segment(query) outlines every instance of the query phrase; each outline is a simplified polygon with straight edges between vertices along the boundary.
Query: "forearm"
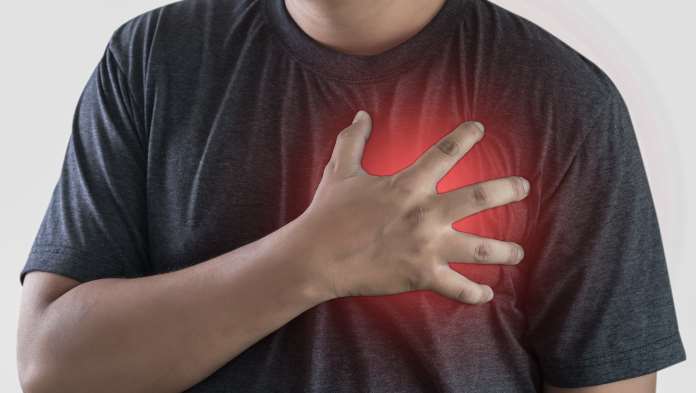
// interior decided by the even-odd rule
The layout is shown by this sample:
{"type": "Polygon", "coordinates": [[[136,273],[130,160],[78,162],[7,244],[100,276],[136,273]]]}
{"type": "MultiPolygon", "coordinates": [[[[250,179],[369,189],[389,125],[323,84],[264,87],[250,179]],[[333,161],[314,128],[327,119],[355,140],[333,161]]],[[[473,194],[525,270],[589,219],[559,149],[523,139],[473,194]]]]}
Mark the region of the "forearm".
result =
{"type": "Polygon", "coordinates": [[[78,285],[55,300],[46,308],[34,330],[27,356],[30,385],[39,391],[43,385],[53,392],[169,392],[182,391],[200,381],[250,346],[306,310],[328,299],[308,269],[307,256],[295,243],[293,222],[263,238],[220,256],[179,271],[132,279],[100,279],[78,285]]]}

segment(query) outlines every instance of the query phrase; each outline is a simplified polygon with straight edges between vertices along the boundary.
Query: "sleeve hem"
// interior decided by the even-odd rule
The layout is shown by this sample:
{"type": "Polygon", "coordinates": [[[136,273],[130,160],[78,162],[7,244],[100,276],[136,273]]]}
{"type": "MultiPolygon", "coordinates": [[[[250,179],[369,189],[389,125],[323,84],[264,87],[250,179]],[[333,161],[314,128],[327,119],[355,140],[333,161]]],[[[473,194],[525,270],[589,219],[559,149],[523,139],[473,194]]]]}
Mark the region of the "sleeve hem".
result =
{"type": "Polygon", "coordinates": [[[562,388],[575,388],[603,384],[636,377],[657,371],[686,360],[686,353],[678,330],[673,335],[662,338],[641,346],[614,354],[609,355],[578,363],[548,363],[543,366],[544,381],[554,386],[562,388]]]}
{"type": "Polygon", "coordinates": [[[78,281],[83,282],[108,277],[123,277],[123,267],[114,260],[104,257],[98,257],[77,249],[65,246],[51,245],[34,245],[31,249],[27,260],[20,274],[20,283],[22,286],[26,274],[32,271],[42,271],[59,274],[72,278],[78,281]]]}

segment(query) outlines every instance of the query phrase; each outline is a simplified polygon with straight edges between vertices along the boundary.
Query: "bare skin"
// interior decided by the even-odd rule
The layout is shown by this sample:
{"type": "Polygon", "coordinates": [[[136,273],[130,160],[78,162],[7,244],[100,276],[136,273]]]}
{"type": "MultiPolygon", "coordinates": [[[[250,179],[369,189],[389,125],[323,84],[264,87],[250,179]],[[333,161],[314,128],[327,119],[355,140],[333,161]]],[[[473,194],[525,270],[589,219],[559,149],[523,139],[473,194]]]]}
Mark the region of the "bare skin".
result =
{"type": "MultiPolygon", "coordinates": [[[[289,13],[302,30],[317,41],[340,52],[357,55],[374,55],[385,51],[406,40],[424,27],[436,14],[446,0],[416,0],[410,1],[388,0],[284,0],[289,13]]],[[[585,393],[609,393],[627,391],[638,393],[650,393],[655,391],[656,372],[614,383],[579,389],[566,389],[556,388],[546,383],[546,391],[550,393],[570,392],[585,393]]]]}
{"type": "MultiPolygon", "coordinates": [[[[343,130],[311,205],[301,216],[263,238],[212,259],[178,271],[134,279],[103,279],[82,283],[60,275],[37,271],[25,277],[19,321],[17,354],[20,379],[24,392],[179,392],[197,383],[246,349],[309,308],[338,296],[390,294],[416,289],[432,289],[448,297],[476,305],[493,296],[489,288],[472,282],[442,263],[447,260],[510,264],[514,244],[446,230],[447,220],[523,198],[513,178],[497,180],[435,196],[431,182],[474,143],[470,124],[451,133],[458,142],[454,154],[429,150],[426,158],[403,174],[386,179],[367,175],[360,166],[358,157],[371,128],[368,118],[343,130]],[[414,244],[405,250],[402,244],[414,244]]],[[[396,1],[392,0],[285,0],[288,11],[301,28],[317,41],[344,53],[367,55],[380,53],[403,42],[427,24],[445,0],[396,1]]],[[[655,373],[638,378],[580,389],[563,389],[544,384],[546,393],[576,392],[580,393],[655,392],[655,373]]],[[[450,151],[447,143],[436,145],[450,151]]]]}
{"type": "Polygon", "coordinates": [[[286,0],[285,4],[290,15],[306,33],[320,43],[344,53],[359,55],[375,55],[397,45],[414,35],[426,25],[439,11],[446,0],[411,0],[407,1],[395,0],[286,0]]]}
{"type": "Polygon", "coordinates": [[[486,181],[442,194],[436,192],[437,183],[484,135],[483,129],[474,122],[463,123],[419,157],[411,166],[392,176],[374,176],[367,174],[361,166],[362,152],[371,131],[371,121],[366,112],[359,112],[364,118],[341,132],[313,200],[304,214],[316,240],[313,250],[317,260],[330,262],[320,270],[328,274],[327,281],[331,282],[334,296],[371,295],[389,294],[419,289],[431,289],[449,297],[469,303],[480,303],[490,300],[493,295],[490,286],[475,284],[449,267],[448,261],[469,261],[483,263],[517,264],[525,253],[520,245],[461,232],[452,228],[453,222],[488,208],[520,200],[527,195],[526,179],[514,176],[486,181]]]}
{"type": "Polygon", "coordinates": [[[442,194],[436,194],[435,184],[483,135],[472,122],[462,124],[429,149],[412,165],[391,177],[369,176],[360,165],[363,149],[372,127],[368,114],[341,131],[310,206],[299,217],[261,239],[207,261],[177,271],[132,279],[109,278],[80,283],[67,277],[45,272],[31,272],[25,277],[19,321],[17,354],[20,379],[24,392],[178,392],[196,384],[250,346],[311,307],[334,298],[353,295],[390,295],[416,289],[430,289],[464,304],[478,304],[491,300],[490,288],[473,282],[447,266],[447,259],[492,264],[518,264],[516,244],[453,231],[451,222],[485,209],[520,200],[524,196],[521,179],[514,176],[471,185],[442,194]]]}

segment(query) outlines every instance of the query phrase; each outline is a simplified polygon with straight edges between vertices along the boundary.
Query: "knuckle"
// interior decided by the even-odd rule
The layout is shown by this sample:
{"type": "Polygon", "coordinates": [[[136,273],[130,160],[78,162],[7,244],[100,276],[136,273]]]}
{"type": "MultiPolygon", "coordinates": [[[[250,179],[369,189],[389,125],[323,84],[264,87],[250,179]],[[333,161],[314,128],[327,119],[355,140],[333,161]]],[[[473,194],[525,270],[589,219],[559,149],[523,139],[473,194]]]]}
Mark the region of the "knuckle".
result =
{"type": "Polygon", "coordinates": [[[451,138],[446,138],[438,142],[437,146],[438,150],[445,154],[449,156],[455,156],[462,148],[461,143],[450,137],[451,138]]]}
{"type": "Polygon", "coordinates": [[[487,205],[490,199],[489,193],[482,184],[475,184],[472,189],[472,198],[475,204],[479,206],[483,206],[487,205]]]}
{"type": "Polygon", "coordinates": [[[475,247],[474,254],[474,258],[478,261],[485,262],[489,260],[491,255],[491,243],[486,240],[480,240],[475,247]]]}
{"type": "Polygon", "coordinates": [[[410,227],[412,233],[420,244],[430,246],[437,238],[439,230],[436,226],[441,221],[438,207],[431,198],[415,200],[414,199],[402,204],[403,218],[404,222],[410,227]]]}
{"type": "Polygon", "coordinates": [[[408,276],[406,280],[406,285],[407,291],[413,291],[419,289],[419,278],[416,276],[408,276]]]}
{"type": "Polygon", "coordinates": [[[415,272],[409,276],[408,283],[409,290],[418,290],[422,289],[427,288],[431,285],[432,280],[432,276],[427,268],[422,267],[413,271],[415,272]]]}
{"type": "Polygon", "coordinates": [[[429,233],[430,231],[422,228],[410,228],[411,233],[408,237],[407,243],[411,245],[408,247],[409,253],[409,257],[415,265],[419,265],[426,261],[429,261],[436,253],[436,246],[433,235],[429,233]]]}
{"type": "Polygon", "coordinates": [[[412,174],[401,174],[399,175],[393,175],[390,180],[389,184],[391,193],[393,195],[394,199],[399,201],[405,205],[410,205],[421,197],[423,194],[424,189],[418,185],[416,179],[410,177],[412,174]]]}
{"type": "Polygon", "coordinates": [[[392,189],[396,189],[397,185],[397,183],[401,180],[399,179],[399,175],[398,173],[390,176],[380,176],[379,178],[382,183],[387,190],[392,189]]]}
{"type": "Polygon", "coordinates": [[[393,190],[402,193],[408,193],[412,192],[413,188],[409,180],[406,176],[402,175],[394,175],[390,177],[390,185],[393,190]]]}
{"type": "Polygon", "coordinates": [[[420,273],[418,278],[418,282],[420,286],[420,288],[431,288],[433,284],[435,277],[435,273],[432,268],[425,268],[427,269],[422,269],[420,273]]]}
{"type": "Polygon", "coordinates": [[[407,221],[415,227],[419,227],[425,222],[426,218],[427,210],[424,206],[419,204],[411,208],[405,213],[405,217],[407,221]]]}
{"type": "Polygon", "coordinates": [[[411,275],[421,277],[429,275],[431,272],[427,270],[432,268],[438,265],[437,246],[433,236],[422,230],[410,236],[409,236],[400,258],[405,272],[411,275]]]}

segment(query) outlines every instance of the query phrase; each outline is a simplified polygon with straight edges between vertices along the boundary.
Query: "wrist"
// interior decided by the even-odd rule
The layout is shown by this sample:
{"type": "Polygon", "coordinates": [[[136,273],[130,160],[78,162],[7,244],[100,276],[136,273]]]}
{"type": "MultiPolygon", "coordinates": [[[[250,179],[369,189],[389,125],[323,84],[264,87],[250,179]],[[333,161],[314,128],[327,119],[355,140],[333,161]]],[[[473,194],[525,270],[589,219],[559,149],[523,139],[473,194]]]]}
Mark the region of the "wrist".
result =
{"type": "Polygon", "coordinates": [[[326,255],[322,254],[316,244],[316,234],[312,234],[306,215],[302,214],[275,232],[274,244],[281,245],[275,249],[280,250],[284,259],[295,273],[296,271],[300,278],[300,290],[302,296],[315,305],[331,300],[337,297],[327,271],[326,255]]]}

